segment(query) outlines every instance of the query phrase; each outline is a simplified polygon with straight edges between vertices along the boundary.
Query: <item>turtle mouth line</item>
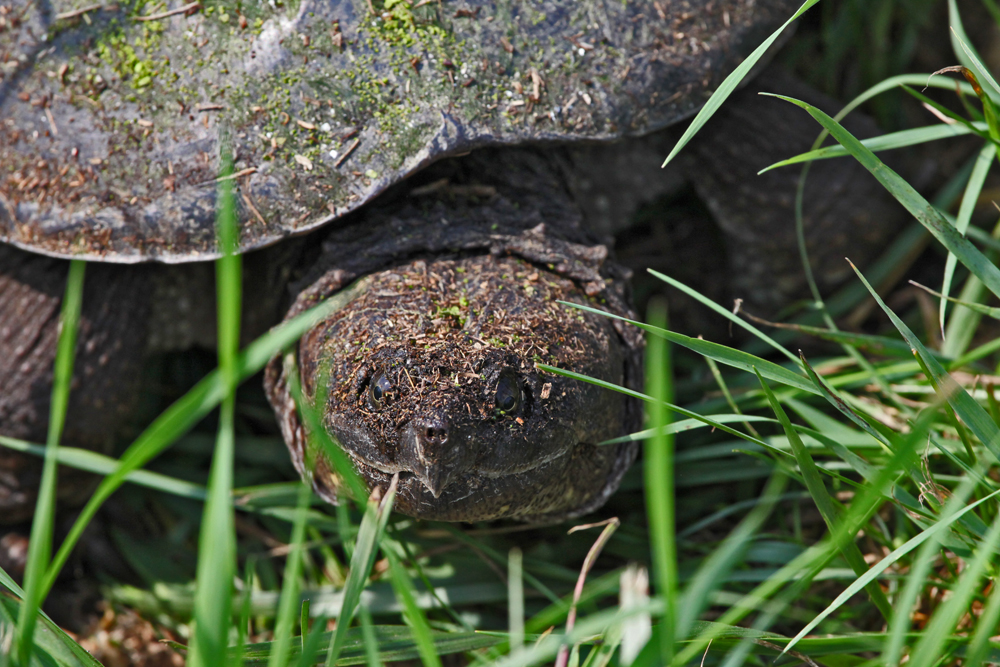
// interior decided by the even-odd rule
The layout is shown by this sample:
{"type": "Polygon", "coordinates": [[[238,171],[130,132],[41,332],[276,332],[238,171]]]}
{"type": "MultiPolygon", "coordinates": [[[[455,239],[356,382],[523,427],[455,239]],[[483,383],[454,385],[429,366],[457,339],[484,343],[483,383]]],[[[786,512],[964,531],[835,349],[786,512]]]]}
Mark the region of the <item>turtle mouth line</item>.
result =
{"type": "MultiPolygon", "coordinates": [[[[497,479],[529,472],[536,470],[571,454],[574,449],[556,452],[548,456],[539,458],[533,461],[528,465],[509,469],[499,470],[484,470],[481,467],[477,474],[486,479],[497,479]]],[[[577,449],[591,444],[584,441],[578,441],[575,447],[577,449]]]]}
{"type": "Polygon", "coordinates": [[[440,497],[444,489],[439,485],[435,485],[435,482],[410,470],[401,470],[393,474],[398,474],[399,482],[400,486],[407,482],[412,486],[425,489],[436,499],[440,497]]]}

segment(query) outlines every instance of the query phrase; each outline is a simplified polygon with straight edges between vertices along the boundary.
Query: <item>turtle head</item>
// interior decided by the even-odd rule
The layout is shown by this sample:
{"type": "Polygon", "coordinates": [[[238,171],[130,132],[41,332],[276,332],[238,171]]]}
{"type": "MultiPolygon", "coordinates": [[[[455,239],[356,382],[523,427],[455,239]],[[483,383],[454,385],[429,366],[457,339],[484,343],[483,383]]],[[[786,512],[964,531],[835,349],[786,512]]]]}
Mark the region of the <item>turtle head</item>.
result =
{"type": "MultiPolygon", "coordinates": [[[[572,309],[557,301],[588,299],[574,282],[516,258],[485,256],[415,262],[369,276],[365,290],[303,336],[298,349],[298,370],[305,395],[322,408],[322,426],[349,455],[368,487],[385,486],[395,473],[400,477],[396,508],[423,519],[470,520],[541,514],[582,503],[608,485],[608,460],[614,459],[615,447],[593,447],[599,442],[623,434],[626,402],[619,394],[538,370],[541,362],[618,383],[623,382],[626,362],[623,343],[607,319],[572,309]],[[599,451],[591,460],[579,459],[581,445],[599,451]],[[571,465],[588,467],[587,475],[570,473],[571,465]]],[[[315,451],[305,459],[318,462],[311,471],[316,488],[337,488],[335,475],[315,451]]]]}

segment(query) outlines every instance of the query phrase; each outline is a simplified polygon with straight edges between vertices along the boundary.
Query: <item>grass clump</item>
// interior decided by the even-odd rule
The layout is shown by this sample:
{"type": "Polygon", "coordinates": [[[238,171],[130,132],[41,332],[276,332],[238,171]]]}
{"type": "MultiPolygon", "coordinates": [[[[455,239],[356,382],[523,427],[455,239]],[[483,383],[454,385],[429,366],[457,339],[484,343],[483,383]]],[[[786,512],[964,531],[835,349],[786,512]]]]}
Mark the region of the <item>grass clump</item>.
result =
{"type": "MultiPolygon", "coordinates": [[[[826,301],[814,288],[809,323],[792,323],[796,332],[818,338],[808,355],[789,350],[784,329],[771,335],[666,275],[656,275],[747,331],[757,343],[741,350],[668,330],[665,310],[654,306],[642,328],[648,333],[647,390],[633,394],[648,406],[646,430],[626,437],[647,442],[643,460],[608,507],[601,537],[549,527],[428,525],[392,513],[394,491],[367,500],[333,442],[321,442],[359,501],[323,513],[300,482],[239,486],[242,420],[254,412],[235,401],[238,384],[291,344],[331,306],[321,305],[239,351],[240,262],[231,251],[218,260],[220,366],[154,421],[118,460],[58,448],[71,371],[84,265],[71,267],[53,393],[52,423],[24,590],[1,571],[0,632],[5,664],[98,665],[37,609],[100,506],[128,480],[192,502],[190,535],[198,534],[196,576],[169,578],[159,563],[150,563],[148,590],[113,584],[106,591],[174,630],[191,665],[348,665],[407,659],[435,667],[449,654],[464,653],[466,662],[512,666],[768,664],[784,653],[807,664],[981,664],[1000,661],[997,551],[1000,547],[1000,403],[995,394],[999,341],[990,300],[1000,296],[995,237],[971,225],[996,157],[1000,89],[967,38],[954,3],[950,3],[960,84],[943,74],[898,76],[863,93],[837,118],[791,98],[839,143],[788,159],[774,168],[850,154],[909,209],[916,222],[856,284],[826,301]],[[890,307],[873,285],[927,230],[943,249],[937,350],[915,331],[913,318],[890,307]],[[919,81],[960,94],[964,117],[920,92],[912,93],[949,121],[859,142],[838,123],[842,115],[883,90],[919,81]],[[877,152],[961,134],[980,137],[984,147],[936,199],[928,200],[878,159],[877,152]],[[107,475],[50,562],[56,462],[78,462],[107,475]],[[192,481],[142,470],[215,408],[219,413],[211,471],[206,480],[192,481]],[[871,297],[892,330],[858,333],[837,328],[837,315],[871,297]],[[707,362],[719,396],[704,398],[672,378],[671,357],[678,368],[707,362]],[[697,446],[673,448],[676,433],[697,446]],[[955,217],[943,203],[960,197],[955,217]]],[[[233,204],[222,179],[219,247],[236,248],[233,204]]],[[[307,404],[301,409],[306,424],[320,419],[307,404]]],[[[722,87],[721,100],[753,62],[722,87]]],[[[1,442],[30,451],[30,443],[1,442]]]]}

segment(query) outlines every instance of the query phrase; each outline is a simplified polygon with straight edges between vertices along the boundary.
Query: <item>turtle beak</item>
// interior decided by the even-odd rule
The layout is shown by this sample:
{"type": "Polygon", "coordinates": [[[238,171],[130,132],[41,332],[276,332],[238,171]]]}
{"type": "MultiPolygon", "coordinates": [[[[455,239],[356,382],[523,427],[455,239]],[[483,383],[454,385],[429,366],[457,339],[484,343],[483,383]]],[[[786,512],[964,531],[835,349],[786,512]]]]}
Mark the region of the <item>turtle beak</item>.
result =
{"type": "Polygon", "coordinates": [[[403,430],[397,462],[401,467],[412,472],[435,498],[439,498],[448,485],[466,466],[463,461],[464,449],[460,443],[456,442],[447,418],[443,416],[414,418],[403,430]]]}
{"type": "Polygon", "coordinates": [[[415,475],[431,493],[436,499],[439,498],[448,480],[444,470],[439,466],[433,465],[418,471],[414,471],[415,475]]]}

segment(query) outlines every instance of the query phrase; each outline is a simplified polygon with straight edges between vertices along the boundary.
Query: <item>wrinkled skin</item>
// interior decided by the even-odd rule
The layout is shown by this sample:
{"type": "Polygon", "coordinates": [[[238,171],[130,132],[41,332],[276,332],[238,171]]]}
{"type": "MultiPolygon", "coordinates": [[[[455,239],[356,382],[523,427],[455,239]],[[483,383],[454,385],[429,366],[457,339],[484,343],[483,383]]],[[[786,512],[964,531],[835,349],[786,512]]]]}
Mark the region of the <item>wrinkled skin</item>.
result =
{"type": "MultiPolygon", "coordinates": [[[[635,456],[634,444],[595,446],[600,442],[623,434],[628,420],[625,396],[537,369],[536,364],[548,364],[619,384],[627,381],[629,349],[607,318],[583,313],[556,302],[565,300],[595,305],[573,281],[516,258],[482,255],[460,259],[420,260],[369,277],[360,295],[304,336],[298,347],[298,369],[303,387],[314,403],[327,394],[322,414],[323,426],[348,453],[367,486],[386,488],[393,473],[400,473],[396,509],[424,519],[466,521],[508,518],[545,522],[583,514],[604,503],[635,456]]],[[[327,499],[336,500],[339,480],[322,454],[307,444],[305,469],[312,471],[314,485],[327,499]]]]}

